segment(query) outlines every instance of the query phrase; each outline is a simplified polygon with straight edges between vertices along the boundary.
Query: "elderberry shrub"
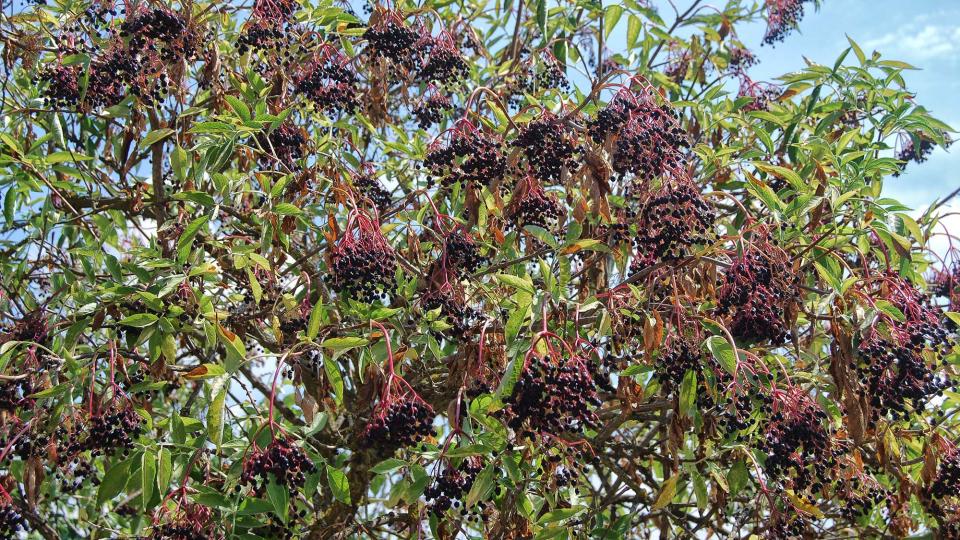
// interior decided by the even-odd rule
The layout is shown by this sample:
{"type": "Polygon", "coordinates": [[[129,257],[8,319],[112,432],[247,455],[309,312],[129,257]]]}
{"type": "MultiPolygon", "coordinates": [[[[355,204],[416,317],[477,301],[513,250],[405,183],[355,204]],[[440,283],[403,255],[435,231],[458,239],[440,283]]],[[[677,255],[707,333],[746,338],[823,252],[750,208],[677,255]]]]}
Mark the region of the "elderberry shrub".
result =
{"type": "Polygon", "coordinates": [[[0,504],[0,538],[18,538],[20,534],[28,530],[28,523],[26,519],[14,505],[10,502],[4,502],[0,504]]]}
{"type": "Polygon", "coordinates": [[[677,391],[680,387],[686,373],[691,370],[698,371],[706,361],[701,345],[683,335],[669,336],[654,363],[654,376],[660,384],[668,393],[677,391]]]}
{"type": "Polygon", "coordinates": [[[435,38],[428,38],[426,45],[428,52],[425,61],[418,71],[418,77],[422,82],[446,85],[461,79],[468,72],[468,65],[461,53],[449,37],[445,35],[435,38]]]}
{"type": "Polygon", "coordinates": [[[154,527],[150,536],[151,540],[219,540],[223,538],[222,534],[217,533],[216,529],[211,522],[211,511],[208,507],[194,503],[183,503],[178,505],[177,516],[169,521],[154,527]]]}
{"type": "Polygon", "coordinates": [[[716,218],[716,213],[711,206],[707,204],[697,186],[688,178],[665,180],[656,190],[645,190],[635,194],[639,208],[636,215],[637,233],[634,239],[634,245],[636,257],[633,263],[634,268],[648,267],[660,262],[678,260],[690,255],[690,248],[695,245],[709,243],[713,238],[713,228],[716,218]]]}
{"type": "Polygon", "coordinates": [[[746,112],[761,111],[765,111],[769,110],[772,103],[779,99],[781,92],[780,87],[774,84],[754,81],[745,75],[741,75],[741,83],[738,92],[738,98],[751,98],[750,102],[743,106],[742,110],[746,112]]]}
{"type": "Polygon", "coordinates": [[[396,275],[397,263],[396,254],[380,231],[379,225],[363,213],[354,212],[349,219],[346,233],[331,250],[330,257],[332,275],[325,277],[338,292],[362,302],[371,303],[393,293],[396,286],[396,275]]]}
{"type": "Polygon", "coordinates": [[[124,49],[114,47],[91,61],[88,71],[88,82],[84,100],[87,106],[94,110],[111,107],[120,103],[125,97],[128,85],[132,82],[144,67],[141,61],[124,49]]]}
{"type": "Polygon", "coordinates": [[[441,122],[446,114],[453,110],[453,104],[446,96],[436,91],[429,94],[426,98],[418,102],[412,111],[412,113],[417,120],[418,126],[422,129],[427,129],[433,125],[441,122]]]}
{"type": "Polygon", "coordinates": [[[729,329],[733,336],[748,341],[768,341],[775,345],[782,345],[790,337],[786,311],[799,299],[799,278],[789,265],[789,258],[783,251],[769,243],[764,237],[758,242],[749,246],[733,262],[722,279],[718,292],[718,313],[730,316],[731,322],[729,329]]]}
{"type": "Polygon", "coordinates": [[[765,538],[772,540],[786,540],[798,538],[805,538],[807,532],[810,527],[810,523],[808,519],[800,514],[792,512],[789,515],[783,511],[777,510],[767,528],[765,538]]]}
{"type": "Polygon", "coordinates": [[[91,450],[93,455],[114,453],[118,450],[125,454],[134,447],[134,442],[143,432],[143,419],[130,405],[109,410],[93,417],[90,423],[89,435],[86,441],[85,448],[91,450]]]}
{"type": "Polygon", "coordinates": [[[288,167],[293,166],[295,161],[303,156],[307,140],[303,130],[288,121],[265,133],[261,133],[256,136],[256,141],[263,152],[258,158],[264,164],[280,163],[288,167]]]}
{"type": "Polygon", "coordinates": [[[416,396],[404,396],[396,399],[380,400],[375,407],[371,418],[361,435],[361,443],[364,448],[377,449],[384,455],[392,455],[398,449],[419,444],[424,438],[436,436],[432,423],[435,415],[431,406],[416,396]]]}
{"type": "Polygon", "coordinates": [[[15,380],[8,380],[0,381],[0,412],[14,413],[23,407],[29,408],[35,402],[27,397],[34,393],[33,384],[29,378],[15,380]]]}
{"type": "Polygon", "coordinates": [[[240,484],[249,487],[256,496],[260,496],[264,494],[271,479],[288,489],[292,498],[304,486],[307,476],[316,472],[316,467],[304,451],[293,443],[289,438],[281,436],[274,439],[262,450],[255,450],[248,456],[243,465],[243,469],[240,479],[240,484]]]}
{"type": "Polygon", "coordinates": [[[505,211],[506,216],[518,231],[529,225],[537,226],[546,229],[550,229],[554,227],[562,215],[563,209],[560,203],[554,195],[546,192],[540,182],[531,176],[526,176],[517,186],[505,211]]]}
{"type": "Polygon", "coordinates": [[[143,9],[129,17],[121,24],[120,35],[128,40],[128,44],[131,50],[146,50],[158,52],[161,60],[168,63],[192,60],[197,56],[197,49],[199,42],[199,36],[191,31],[186,20],[180,15],[166,8],[154,8],[152,9],[143,9]]]}
{"type": "Polygon", "coordinates": [[[941,503],[945,498],[956,497],[960,496],[960,451],[954,446],[942,457],[935,476],[929,488],[929,496],[937,503],[941,503]]]}
{"type": "Polygon", "coordinates": [[[804,16],[804,3],[811,0],[766,0],[767,18],[767,27],[766,32],[763,38],[763,43],[769,45],[774,45],[779,42],[783,42],[804,16]]]}
{"type": "Polygon", "coordinates": [[[617,134],[627,123],[632,112],[639,108],[631,93],[624,91],[617,93],[607,105],[598,111],[594,119],[588,122],[587,126],[589,135],[597,144],[604,144],[607,138],[617,134]]]}
{"type": "Polygon", "coordinates": [[[504,401],[506,407],[498,412],[519,438],[534,438],[540,434],[553,435],[564,433],[582,433],[586,429],[596,428],[599,420],[593,408],[601,403],[596,390],[596,385],[584,360],[578,357],[565,358],[532,354],[527,360],[522,372],[511,393],[504,401]]]}
{"type": "Polygon", "coordinates": [[[436,515],[441,515],[452,508],[459,509],[462,515],[467,514],[468,510],[465,504],[465,497],[472,487],[477,475],[483,468],[483,460],[476,455],[463,459],[459,465],[454,468],[450,462],[445,462],[443,468],[433,481],[423,492],[430,512],[436,515]]]}
{"type": "Polygon", "coordinates": [[[301,65],[294,78],[294,91],[307,98],[308,102],[318,110],[336,113],[353,113],[360,105],[361,92],[358,75],[351,66],[349,59],[337,51],[330,52],[328,44],[326,53],[301,65]]]}
{"type": "MultiPolygon", "coordinates": [[[[901,149],[896,154],[894,158],[900,162],[898,169],[892,176],[899,177],[906,168],[907,164],[911,161],[918,163],[925,163],[936,148],[936,143],[930,138],[921,134],[917,139],[918,145],[915,141],[913,137],[908,138],[901,149]]],[[[947,146],[952,145],[953,140],[947,139],[947,146]]]]}
{"type": "Polygon", "coordinates": [[[572,133],[564,124],[561,118],[548,111],[544,111],[539,118],[531,122],[522,128],[517,138],[513,141],[512,145],[523,149],[527,162],[537,178],[544,180],[558,180],[564,168],[571,169],[576,163],[579,150],[576,140],[572,133]]]}
{"type": "Polygon", "coordinates": [[[890,497],[891,492],[874,481],[869,485],[863,486],[860,480],[854,478],[849,484],[844,486],[838,493],[840,512],[845,518],[851,521],[855,521],[861,517],[870,514],[875,507],[890,497]]]}

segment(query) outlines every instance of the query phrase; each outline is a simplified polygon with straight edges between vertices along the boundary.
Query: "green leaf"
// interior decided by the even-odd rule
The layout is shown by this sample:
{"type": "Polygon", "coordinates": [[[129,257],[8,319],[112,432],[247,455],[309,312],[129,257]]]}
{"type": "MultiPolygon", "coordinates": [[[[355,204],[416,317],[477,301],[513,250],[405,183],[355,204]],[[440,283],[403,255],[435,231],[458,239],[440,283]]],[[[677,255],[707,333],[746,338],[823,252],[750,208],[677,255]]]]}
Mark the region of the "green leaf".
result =
{"type": "Polygon", "coordinates": [[[160,142],[174,133],[174,129],[163,128],[162,129],[154,130],[148,133],[140,142],[140,148],[147,148],[158,142],[160,142]]]}
{"type": "Polygon", "coordinates": [[[129,475],[130,460],[126,460],[114,464],[105,474],[98,489],[97,500],[98,506],[110,500],[122,492],[127,483],[129,475]]]}
{"type": "Polygon", "coordinates": [[[712,336],[706,340],[707,348],[725,370],[732,375],[736,375],[738,362],[736,353],[730,343],[724,338],[720,336],[712,336]]]}
{"type": "Polygon", "coordinates": [[[177,242],[177,260],[181,262],[185,261],[190,252],[194,238],[196,237],[201,228],[205,226],[210,218],[206,214],[197,218],[187,225],[177,242]]]}
{"type": "Polygon", "coordinates": [[[337,352],[344,351],[367,345],[370,340],[360,337],[349,336],[345,337],[331,338],[323,341],[320,346],[337,352]]]}
{"type": "Polygon", "coordinates": [[[303,211],[298,207],[290,203],[279,203],[273,206],[273,211],[279,215],[290,216],[300,215],[303,211]]]}
{"type": "Polygon", "coordinates": [[[351,504],[349,482],[345,474],[337,468],[327,465],[326,470],[328,483],[335,498],[339,501],[345,504],[351,504]]]}
{"type": "Polygon", "coordinates": [[[168,492],[172,478],[172,458],[170,450],[164,447],[159,450],[158,457],[158,464],[157,483],[158,489],[161,494],[168,492]]]}
{"type": "Polygon", "coordinates": [[[226,374],[226,370],[221,365],[215,364],[202,364],[186,373],[183,377],[188,380],[201,380],[219,377],[226,374]]]}
{"type": "Polygon", "coordinates": [[[156,315],[148,313],[142,313],[125,317],[119,321],[119,324],[139,328],[144,328],[158,321],[159,318],[156,315]]]}
{"type": "Polygon", "coordinates": [[[500,282],[513,288],[527,292],[531,294],[535,294],[535,289],[533,284],[529,277],[524,278],[509,274],[500,273],[495,275],[495,278],[500,282]]]}
{"type": "Polygon", "coordinates": [[[630,14],[628,18],[627,41],[628,48],[632,49],[636,46],[641,30],[642,24],[640,18],[633,14],[630,14]]]}
{"type": "Polygon", "coordinates": [[[493,488],[495,481],[495,473],[494,464],[491,462],[479,473],[475,479],[474,483],[468,493],[464,503],[467,508],[472,508],[480,501],[485,500],[493,488]]]}
{"type": "Polygon", "coordinates": [[[546,513],[537,520],[538,524],[552,523],[568,519],[581,513],[585,508],[578,506],[568,508],[559,508],[546,513]]]}
{"type": "Polygon", "coordinates": [[[693,417],[694,405],[696,401],[697,387],[697,374],[695,370],[691,369],[685,373],[680,389],[679,401],[680,413],[688,417],[693,417]]]}
{"type": "Polygon", "coordinates": [[[324,310],[323,302],[318,300],[318,301],[312,309],[309,317],[306,335],[311,341],[317,337],[321,323],[322,317],[324,310]]]}
{"type": "Polygon", "coordinates": [[[157,483],[156,477],[157,473],[157,458],[155,454],[151,452],[144,452],[142,456],[141,467],[140,471],[141,475],[141,506],[143,510],[149,509],[151,500],[157,483]]]}
{"type": "Polygon", "coordinates": [[[342,404],[344,392],[344,382],[336,361],[324,355],[324,369],[329,382],[334,391],[335,400],[338,405],[342,404]]]}
{"type": "Polygon", "coordinates": [[[546,25],[547,19],[547,15],[546,0],[538,0],[536,6],[536,23],[544,40],[547,40],[547,29],[546,25]]]}
{"type": "Polygon", "coordinates": [[[267,497],[275,513],[285,524],[288,520],[289,502],[289,491],[285,485],[278,482],[272,475],[267,486],[267,497]]]}
{"type": "Polygon", "coordinates": [[[235,96],[229,95],[225,95],[224,98],[230,107],[240,118],[242,120],[246,122],[252,119],[249,107],[245,103],[235,96]]]}
{"type": "Polygon", "coordinates": [[[604,20],[604,37],[608,38],[622,16],[624,9],[620,4],[614,4],[609,6],[605,9],[604,20]]]}
{"type": "Polygon", "coordinates": [[[210,403],[207,412],[207,438],[219,449],[222,443],[224,421],[225,401],[229,388],[231,380],[229,376],[223,376],[212,383],[210,387],[210,393],[213,398],[210,403]]]}
{"type": "Polygon", "coordinates": [[[379,463],[370,469],[373,472],[377,474],[382,474],[389,473],[404,467],[408,466],[408,462],[395,458],[389,458],[379,463]]]}

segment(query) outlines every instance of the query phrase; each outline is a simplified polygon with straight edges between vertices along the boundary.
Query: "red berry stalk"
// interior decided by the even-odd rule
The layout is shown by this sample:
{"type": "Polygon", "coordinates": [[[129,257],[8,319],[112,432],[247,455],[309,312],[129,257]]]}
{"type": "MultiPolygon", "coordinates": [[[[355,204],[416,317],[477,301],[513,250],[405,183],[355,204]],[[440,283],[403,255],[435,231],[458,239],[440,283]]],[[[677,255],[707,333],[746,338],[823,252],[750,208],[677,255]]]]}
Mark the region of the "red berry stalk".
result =
{"type": "Polygon", "coordinates": [[[354,209],[349,213],[344,235],[331,249],[330,262],[333,286],[340,293],[358,300],[370,303],[392,293],[396,285],[395,276],[397,265],[396,254],[382,234],[377,220],[359,209],[354,209]]]}

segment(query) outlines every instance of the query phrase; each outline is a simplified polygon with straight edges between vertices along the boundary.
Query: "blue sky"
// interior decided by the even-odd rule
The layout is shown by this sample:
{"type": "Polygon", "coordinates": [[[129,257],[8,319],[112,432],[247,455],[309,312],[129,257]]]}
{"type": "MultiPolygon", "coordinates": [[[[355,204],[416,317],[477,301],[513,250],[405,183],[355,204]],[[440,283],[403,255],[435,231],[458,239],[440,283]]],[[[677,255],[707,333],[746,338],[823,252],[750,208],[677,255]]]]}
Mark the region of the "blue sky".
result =
{"type": "MultiPolygon", "coordinates": [[[[955,129],[960,129],[960,0],[824,0],[818,12],[808,8],[799,30],[775,47],[759,46],[764,28],[760,25],[740,30],[740,38],[760,56],[762,62],[751,71],[755,79],[768,79],[804,66],[803,56],[819,63],[831,65],[841,52],[848,46],[845,35],[850,35],[868,54],[875,49],[886,58],[905,61],[921,69],[906,74],[907,85],[916,95],[916,101],[955,129]]],[[[960,142],[948,151],[938,149],[925,164],[911,164],[901,177],[887,179],[884,193],[917,210],[924,207],[960,186],[960,142]]],[[[667,6],[659,11],[668,22],[673,9],[667,6]]]]}

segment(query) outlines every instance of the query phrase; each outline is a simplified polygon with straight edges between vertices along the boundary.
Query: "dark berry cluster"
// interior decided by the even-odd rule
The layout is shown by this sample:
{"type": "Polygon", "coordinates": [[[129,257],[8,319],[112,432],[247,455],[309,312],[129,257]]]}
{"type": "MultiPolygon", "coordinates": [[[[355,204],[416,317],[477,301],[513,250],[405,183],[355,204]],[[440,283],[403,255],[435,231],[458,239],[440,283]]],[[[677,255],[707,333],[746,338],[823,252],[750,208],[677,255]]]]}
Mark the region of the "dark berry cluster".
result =
{"type": "Polygon", "coordinates": [[[81,95],[80,88],[80,66],[67,66],[57,63],[51,67],[41,70],[37,76],[37,82],[44,84],[43,96],[46,106],[56,108],[76,108],[79,104],[81,95]]]}
{"type": "Polygon", "coordinates": [[[377,448],[385,455],[391,455],[398,449],[419,444],[424,438],[435,436],[435,431],[432,425],[435,414],[431,406],[415,395],[403,395],[394,399],[380,399],[374,409],[373,414],[362,435],[362,443],[365,448],[377,448]]]}
{"type": "Polygon", "coordinates": [[[433,125],[441,122],[446,114],[453,110],[452,102],[444,95],[437,91],[431,91],[427,97],[416,104],[412,111],[412,113],[417,120],[418,126],[422,129],[427,129],[433,125]]]}
{"type": "Polygon", "coordinates": [[[749,341],[769,341],[777,346],[785,343],[789,336],[788,312],[799,298],[799,278],[791,268],[788,255],[765,240],[746,248],[733,262],[721,281],[718,293],[718,313],[731,317],[730,330],[734,337],[749,341]]]}
{"type": "Polygon", "coordinates": [[[102,55],[92,60],[88,69],[88,82],[84,100],[87,106],[92,109],[106,108],[119,104],[125,97],[128,85],[132,85],[136,78],[143,68],[143,64],[138,58],[121,48],[113,48],[102,55]]]}
{"type": "Polygon", "coordinates": [[[597,427],[598,418],[593,408],[600,404],[596,384],[592,377],[586,361],[578,357],[564,358],[560,355],[529,354],[525,360],[526,364],[510,395],[504,399],[505,407],[500,412],[507,424],[520,438],[534,438],[542,433],[549,436],[565,433],[583,433],[584,429],[597,427]]]}
{"type": "Polygon", "coordinates": [[[185,502],[178,504],[177,515],[172,519],[153,528],[150,540],[219,540],[223,538],[223,534],[218,534],[211,521],[211,511],[208,507],[194,503],[185,502]]]}
{"type": "Polygon", "coordinates": [[[848,520],[855,521],[862,516],[868,515],[876,506],[890,498],[890,491],[875,482],[865,483],[855,477],[839,495],[840,513],[848,520]]]}
{"type": "Polygon", "coordinates": [[[127,405],[108,410],[91,418],[89,432],[85,447],[95,455],[100,453],[111,454],[118,450],[126,454],[134,447],[134,442],[143,432],[143,419],[131,406],[127,405]]]}
{"type": "Polygon", "coordinates": [[[473,273],[488,262],[488,258],[482,255],[476,241],[463,226],[457,226],[444,237],[443,255],[444,261],[448,268],[452,268],[461,276],[473,273]]]}
{"type": "Polygon", "coordinates": [[[771,104],[779,99],[781,91],[777,85],[769,83],[754,81],[745,75],[742,75],[738,94],[738,98],[748,98],[752,101],[743,106],[743,110],[747,112],[769,110],[771,104]]]}
{"type": "Polygon", "coordinates": [[[315,472],[316,468],[314,464],[303,450],[286,437],[281,436],[276,438],[262,450],[254,450],[244,462],[239,484],[249,486],[257,496],[264,494],[271,479],[286,487],[293,497],[304,486],[307,476],[315,472]]]}
{"type": "Polygon", "coordinates": [[[353,177],[352,181],[353,187],[357,189],[363,197],[369,200],[378,213],[383,213],[392,205],[392,196],[374,176],[372,172],[368,171],[364,171],[353,177]]]}
{"type": "Polygon", "coordinates": [[[300,7],[298,0],[255,0],[252,11],[252,16],[258,19],[272,21],[276,23],[288,22],[300,7]]]}
{"type": "Polygon", "coordinates": [[[639,208],[636,217],[637,233],[634,239],[635,257],[634,268],[646,267],[660,262],[676,260],[689,256],[691,246],[709,243],[713,238],[713,228],[716,218],[715,210],[704,200],[701,192],[693,182],[687,179],[666,179],[657,189],[634,192],[639,208]]]}
{"type": "Polygon", "coordinates": [[[349,113],[355,111],[360,104],[360,91],[358,74],[353,70],[348,58],[338,51],[333,50],[328,44],[324,49],[324,53],[308,62],[302,63],[294,78],[295,92],[306,97],[313,106],[320,110],[338,113],[349,113]]]}
{"type": "Polygon", "coordinates": [[[480,457],[466,457],[457,467],[453,467],[451,463],[446,462],[443,468],[430,485],[425,489],[424,494],[431,512],[440,516],[451,508],[458,509],[464,516],[468,511],[464,504],[465,496],[470,490],[478,473],[483,469],[483,463],[480,457]]]}
{"type": "Polygon", "coordinates": [[[380,231],[379,224],[362,212],[353,212],[348,220],[347,229],[344,236],[332,248],[330,254],[330,268],[332,275],[327,277],[337,291],[360,301],[371,303],[393,293],[396,283],[396,275],[397,263],[396,254],[380,231]]]}
{"type": "Polygon", "coordinates": [[[436,38],[429,38],[426,47],[429,51],[423,64],[420,68],[418,74],[421,81],[429,83],[434,83],[442,85],[449,84],[462,78],[468,72],[468,66],[466,60],[448,35],[444,34],[436,38]]]}
{"type": "Polygon", "coordinates": [[[395,64],[409,69],[415,66],[417,59],[417,48],[413,46],[419,41],[420,35],[416,30],[406,25],[398,13],[391,11],[387,11],[380,14],[379,20],[368,27],[363,36],[368,44],[367,50],[375,57],[388,59],[395,64]]]}
{"type": "Polygon", "coordinates": [[[484,132],[466,122],[461,122],[453,129],[449,144],[444,145],[439,138],[428,147],[424,165],[430,172],[430,181],[439,178],[443,186],[448,186],[458,182],[471,187],[488,186],[505,176],[507,163],[502,140],[498,135],[484,132]]]}
{"type": "Polygon", "coordinates": [[[575,163],[578,153],[578,145],[572,133],[564,124],[561,118],[545,110],[542,115],[522,128],[517,138],[513,141],[512,145],[523,149],[528,164],[537,178],[544,180],[559,180],[563,168],[571,169],[575,163]]]}
{"type": "Polygon", "coordinates": [[[10,539],[19,538],[22,533],[28,530],[28,523],[26,519],[12,503],[8,502],[0,503],[0,538],[10,539]]]}
{"type": "Polygon", "coordinates": [[[547,229],[553,228],[562,216],[563,212],[562,206],[555,196],[546,192],[540,182],[532,176],[526,176],[517,186],[505,211],[506,216],[514,225],[518,229],[522,229],[529,224],[547,229]]]}
{"type": "Polygon", "coordinates": [[[960,450],[954,447],[949,450],[941,459],[937,472],[929,489],[929,494],[936,502],[948,497],[956,497],[960,496],[960,450]]]}
{"type": "Polygon", "coordinates": [[[700,344],[685,336],[670,336],[666,344],[662,347],[654,365],[654,376],[666,392],[674,392],[679,389],[687,371],[693,370],[699,372],[706,361],[700,344]]]}
{"type": "Polygon", "coordinates": [[[279,162],[289,167],[293,165],[295,161],[303,156],[307,140],[303,130],[289,122],[285,122],[265,134],[261,133],[257,137],[257,143],[264,152],[260,157],[261,162],[268,163],[279,162]]]}
{"type": "Polygon", "coordinates": [[[787,479],[797,493],[807,489],[817,493],[830,480],[829,473],[836,463],[835,449],[832,436],[826,427],[827,415],[810,396],[802,392],[799,388],[794,387],[784,391],[776,391],[760,444],[761,450],[766,453],[764,468],[772,478],[787,479]]]}
{"type": "Polygon", "coordinates": [[[763,44],[773,45],[784,40],[797,25],[804,15],[804,5],[808,0],[766,0],[767,18],[767,28],[763,40],[763,44]]]}
{"type": "Polygon", "coordinates": [[[161,60],[168,63],[196,58],[199,41],[197,34],[191,31],[186,20],[179,14],[166,8],[143,9],[127,18],[120,27],[120,35],[128,40],[129,47],[133,50],[144,50],[158,53],[161,60]]]}
{"type": "Polygon", "coordinates": [[[764,538],[771,540],[790,540],[794,539],[805,538],[810,528],[810,524],[809,519],[798,513],[794,513],[788,514],[782,511],[777,511],[766,527],[764,538]]]}
{"type": "Polygon", "coordinates": [[[759,61],[755,54],[748,49],[734,46],[729,49],[728,65],[728,69],[736,73],[743,73],[748,69],[756,65],[759,61]]]}
{"type": "Polygon", "coordinates": [[[5,412],[14,413],[23,407],[30,408],[34,402],[29,396],[34,393],[33,385],[29,378],[23,378],[15,380],[6,380],[0,381],[0,412],[5,412]]]}
{"type": "MultiPolygon", "coordinates": [[[[930,137],[919,135],[916,143],[913,137],[908,138],[901,148],[896,153],[895,157],[900,163],[898,171],[892,175],[898,178],[905,169],[908,162],[912,161],[916,163],[925,163],[936,148],[936,144],[930,137]]],[[[953,143],[949,139],[948,144],[953,143]]]]}
{"type": "Polygon", "coordinates": [[[646,89],[640,92],[629,92],[624,89],[617,93],[610,103],[588,125],[588,130],[595,142],[604,143],[612,134],[614,139],[611,164],[614,171],[622,175],[631,173],[644,182],[668,173],[680,171],[685,161],[684,151],[689,145],[688,138],[680,123],[678,113],[669,106],[658,102],[654,91],[646,89]]]}

